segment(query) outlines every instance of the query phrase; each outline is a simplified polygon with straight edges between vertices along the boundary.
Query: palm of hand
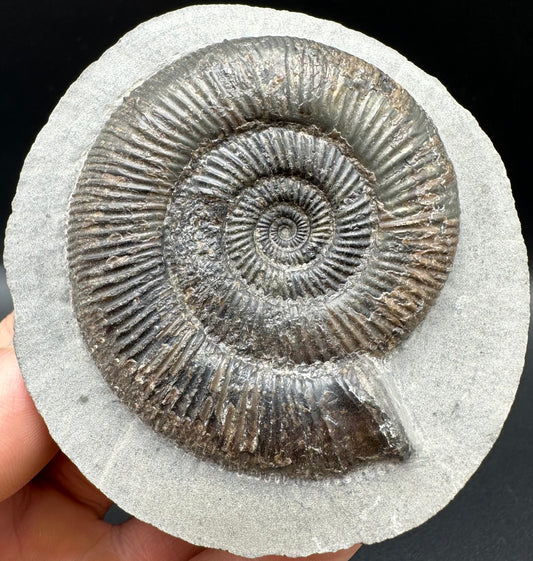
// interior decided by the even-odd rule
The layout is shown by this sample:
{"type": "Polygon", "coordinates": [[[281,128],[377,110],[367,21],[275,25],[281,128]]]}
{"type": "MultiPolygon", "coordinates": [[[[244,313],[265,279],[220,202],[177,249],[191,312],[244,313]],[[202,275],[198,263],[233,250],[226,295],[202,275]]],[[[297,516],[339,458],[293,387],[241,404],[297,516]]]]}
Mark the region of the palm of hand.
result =
{"type": "MultiPolygon", "coordinates": [[[[226,552],[199,547],[168,535],[134,518],[119,526],[113,526],[102,520],[112,502],[92,485],[62,453],[58,451],[24,386],[12,344],[13,334],[13,315],[0,323],[0,548],[1,558],[7,561],[21,561],[37,559],[41,561],[182,561],[235,561],[241,558],[226,552]]],[[[314,555],[307,559],[314,561],[347,561],[360,546],[356,545],[350,549],[328,554],[314,555]]],[[[284,559],[276,556],[269,556],[262,559],[273,561],[284,559]]]]}

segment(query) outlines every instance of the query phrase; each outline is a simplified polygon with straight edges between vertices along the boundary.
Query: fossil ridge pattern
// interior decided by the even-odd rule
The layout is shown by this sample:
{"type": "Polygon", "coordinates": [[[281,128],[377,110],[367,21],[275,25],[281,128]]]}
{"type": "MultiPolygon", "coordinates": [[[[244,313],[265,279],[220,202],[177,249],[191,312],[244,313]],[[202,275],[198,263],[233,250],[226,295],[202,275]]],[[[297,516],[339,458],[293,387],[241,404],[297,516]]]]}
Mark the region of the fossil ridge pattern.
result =
{"type": "Polygon", "coordinates": [[[419,324],[442,288],[452,263],[458,236],[459,212],[454,172],[436,130],[424,112],[404,90],[374,66],[345,53],[312,41],[283,37],[231,40],[199,50],[168,65],[130,93],[111,116],[89,153],[71,201],[68,256],[74,306],[87,345],[102,374],[122,400],[156,430],[197,456],[246,473],[317,478],[343,474],[368,461],[406,458],[410,447],[394,403],[386,390],[389,376],[382,360],[419,324]]]}

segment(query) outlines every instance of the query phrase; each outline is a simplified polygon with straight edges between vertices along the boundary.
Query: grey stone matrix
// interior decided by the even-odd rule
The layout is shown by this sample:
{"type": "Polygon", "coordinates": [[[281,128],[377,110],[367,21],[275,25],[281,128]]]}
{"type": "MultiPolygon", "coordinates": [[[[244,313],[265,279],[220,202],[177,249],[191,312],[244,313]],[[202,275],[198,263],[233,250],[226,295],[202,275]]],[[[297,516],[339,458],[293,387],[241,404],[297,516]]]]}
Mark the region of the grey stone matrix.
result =
{"type": "Polygon", "coordinates": [[[495,441],[512,402],[523,365],[529,315],[528,275],[525,249],[503,165],[490,142],[467,111],[457,105],[441,85],[397,53],[374,40],[335,24],[299,14],[228,5],[191,7],[151,20],[126,36],[81,76],[60,102],[29,154],[22,173],[7,236],[5,261],[16,310],[16,348],[26,383],[57,442],[90,480],[127,511],[171,533],[204,546],[221,547],[246,556],[270,554],[303,555],[346,547],[357,541],[370,543],[392,537],[422,523],[447,504],[475,471],[495,441]],[[403,464],[367,466],[340,478],[315,481],[255,477],[234,473],[195,458],[154,432],[117,400],[87,350],[72,306],[67,257],[67,227],[70,200],[88,153],[112,113],[136,87],[165,66],[191,52],[224,40],[263,35],[303,37],[333,47],[373,64],[408,91],[433,121],[456,173],[461,213],[461,233],[452,271],[437,300],[406,342],[388,356],[386,366],[394,375],[394,392],[403,406],[415,454],[403,464]]]}

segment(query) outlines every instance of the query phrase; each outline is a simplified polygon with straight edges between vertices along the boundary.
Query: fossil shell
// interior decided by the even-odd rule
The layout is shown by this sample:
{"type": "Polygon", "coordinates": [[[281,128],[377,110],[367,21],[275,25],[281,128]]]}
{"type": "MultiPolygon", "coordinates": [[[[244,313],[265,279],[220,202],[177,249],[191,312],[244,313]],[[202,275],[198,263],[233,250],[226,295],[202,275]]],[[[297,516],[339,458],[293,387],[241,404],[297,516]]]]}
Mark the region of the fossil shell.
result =
{"type": "Polygon", "coordinates": [[[435,300],[450,270],[457,242],[459,210],[454,171],[432,122],[409,95],[376,67],[336,49],[307,40],[284,37],[263,37],[228,41],[201,49],[168,65],[131,92],[111,116],[88,155],[70,205],[68,256],[75,309],[85,341],[102,373],[121,399],[155,429],[192,453],[235,470],[313,478],[345,473],[363,462],[407,457],[410,447],[397,405],[388,393],[389,376],[380,359],[408,337],[435,300]]]}

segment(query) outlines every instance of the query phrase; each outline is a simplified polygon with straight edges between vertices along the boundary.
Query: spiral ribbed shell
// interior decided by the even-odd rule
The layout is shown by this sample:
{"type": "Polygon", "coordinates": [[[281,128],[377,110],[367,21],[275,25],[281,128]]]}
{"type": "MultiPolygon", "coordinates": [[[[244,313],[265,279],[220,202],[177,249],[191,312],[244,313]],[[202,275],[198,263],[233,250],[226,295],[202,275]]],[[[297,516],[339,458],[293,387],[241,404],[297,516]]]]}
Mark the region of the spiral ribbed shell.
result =
{"type": "Polygon", "coordinates": [[[113,113],[89,153],[71,201],[68,254],[73,300],[82,333],[101,372],[122,400],[154,428],[194,454],[229,468],[255,473],[276,472],[299,477],[318,477],[344,473],[364,461],[405,457],[410,449],[393,401],[386,396],[387,375],[381,361],[420,322],[442,288],[453,260],[458,232],[458,206],[454,172],[435,129],[423,111],[405,91],[372,65],[331,47],[295,38],[262,37],[234,40],[202,49],[167,66],[130,93],[113,113]]]}

